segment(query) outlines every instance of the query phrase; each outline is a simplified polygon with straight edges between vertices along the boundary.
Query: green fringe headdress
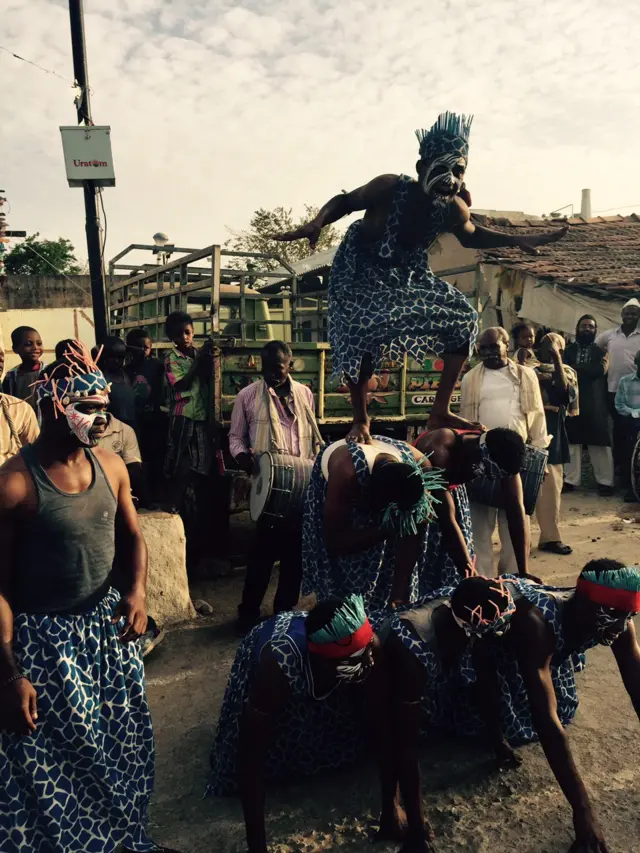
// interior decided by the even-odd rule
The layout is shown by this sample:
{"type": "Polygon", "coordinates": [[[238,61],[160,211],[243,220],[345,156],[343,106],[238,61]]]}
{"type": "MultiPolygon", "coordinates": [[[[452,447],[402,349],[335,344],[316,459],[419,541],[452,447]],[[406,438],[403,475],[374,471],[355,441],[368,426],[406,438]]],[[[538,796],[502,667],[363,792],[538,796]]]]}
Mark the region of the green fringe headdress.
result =
{"type": "Polygon", "coordinates": [[[397,502],[389,503],[382,514],[381,525],[383,529],[403,537],[417,534],[419,525],[432,519],[435,513],[434,507],[441,502],[433,496],[432,492],[448,488],[443,470],[434,468],[426,469],[413,459],[409,462],[414,468],[414,476],[421,477],[423,488],[421,497],[417,503],[409,509],[401,509],[397,502]]]}

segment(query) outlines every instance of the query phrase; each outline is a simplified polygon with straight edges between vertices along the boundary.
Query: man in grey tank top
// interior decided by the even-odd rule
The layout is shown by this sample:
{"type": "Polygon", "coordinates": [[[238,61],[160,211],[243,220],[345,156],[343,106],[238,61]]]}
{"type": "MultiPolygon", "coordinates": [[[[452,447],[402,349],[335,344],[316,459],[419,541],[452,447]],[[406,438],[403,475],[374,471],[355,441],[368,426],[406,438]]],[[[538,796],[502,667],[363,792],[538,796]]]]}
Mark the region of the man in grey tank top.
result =
{"type": "Polygon", "coordinates": [[[153,786],[154,766],[153,732],[145,694],[143,668],[137,641],[146,628],[147,550],[137,519],[125,465],[118,456],[95,446],[107,425],[108,384],[84,345],[73,341],[65,359],[50,366],[35,390],[42,429],[38,440],[0,467],[0,553],[6,556],[0,566],[0,850],[4,853],[45,849],[50,853],[71,853],[163,850],[149,840],[145,830],[146,813],[153,786]],[[116,526],[118,530],[118,560],[130,580],[122,598],[109,582],[116,546],[116,526]]]}

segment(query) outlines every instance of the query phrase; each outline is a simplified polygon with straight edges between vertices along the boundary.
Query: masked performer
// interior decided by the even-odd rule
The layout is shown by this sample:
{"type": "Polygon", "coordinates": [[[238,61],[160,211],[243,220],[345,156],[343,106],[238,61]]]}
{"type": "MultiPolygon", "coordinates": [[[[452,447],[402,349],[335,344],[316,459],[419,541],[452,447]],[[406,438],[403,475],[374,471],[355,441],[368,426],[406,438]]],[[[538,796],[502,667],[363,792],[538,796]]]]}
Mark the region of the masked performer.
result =
{"type": "Polygon", "coordinates": [[[373,665],[379,641],[366,615],[361,596],[351,596],[344,600],[332,599],[319,602],[311,612],[285,612],[275,616],[253,629],[239,647],[225,693],[211,756],[212,777],[208,792],[219,797],[239,792],[243,807],[249,853],[267,853],[264,807],[267,780],[287,779],[314,774],[354,760],[362,744],[361,730],[352,692],[347,687],[364,681],[373,665]]]}
{"type": "Polygon", "coordinates": [[[325,447],[316,460],[305,504],[303,527],[303,594],[315,592],[318,598],[353,593],[362,594],[368,611],[383,609],[394,603],[418,600],[421,579],[427,570],[426,558],[430,521],[437,517],[443,539],[461,577],[472,572],[472,559],[456,517],[455,507],[441,474],[422,453],[406,443],[375,435],[370,445],[343,440],[325,447]]]}
{"type": "Polygon", "coordinates": [[[329,289],[329,333],[334,375],[348,381],[354,412],[354,423],[349,437],[359,442],[370,442],[366,395],[369,380],[385,360],[402,361],[404,354],[422,363],[431,351],[443,357],[444,365],[429,422],[430,429],[446,426],[465,428],[471,424],[450,411],[450,399],[477,332],[477,314],[458,289],[435,276],[428,263],[428,249],[441,233],[452,232],[466,248],[487,249],[514,245],[535,254],[535,247],[561,238],[567,229],[519,237],[498,233],[472,223],[469,211],[470,198],[462,183],[467,166],[471,117],[443,113],[429,131],[417,131],[420,148],[417,181],[404,175],[382,175],[352,192],[340,194],[325,204],[312,222],[275,238],[287,241],[307,238],[314,249],[323,227],[357,211],[365,210],[365,216],[350,226],[333,261],[329,289]]]}
{"type": "MultiPolygon", "coordinates": [[[[456,589],[443,590],[430,604],[393,616],[385,650],[393,680],[388,691],[398,723],[390,733],[397,764],[388,756],[386,766],[387,778],[394,769],[403,794],[414,845],[405,847],[406,853],[430,848],[417,846],[426,833],[423,821],[416,747],[419,733],[421,701],[433,723],[464,733],[477,732],[482,722],[501,766],[516,765],[521,761],[509,745],[539,739],[550,765],[572,809],[577,843],[570,849],[576,853],[606,853],[607,847],[584,784],[574,762],[564,727],[574,719],[578,704],[574,672],[584,668],[584,652],[598,644],[610,646],[636,713],[640,716],[640,650],[631,616],[640,611],[640,571],[606,559],[592,561],[584,567],[575,588],[560,589],[509,576],[491,580],[478,576],[461,581],[456,589]]],[[[383,779],[383,793],[394,788],[394,780],[383,779]]],[[[383,802],[383,813],[392,813],[393,801],[383,802]]],[[[389,742],[385,753],[391,757],[389,742]]]]}
{"type": "Polygon", "coordinates": [[[28,851],[71,853],[162,850],[146,836],[145,819],[154,779],[154,743],[144,684],[144,672],[137,640],[146,630],[147,551],[132,500],[127,468],[118,456],[95,446],[107,425],[108,384],[86,350],[75,341],[71,362],[55,364],[37,385],[36,396],[42,429],[36,443],[26,446],[0,469],[0,751],[0,849],[5,853],[28,851]],[[115,556],[128,581],[122,598],[109,584],[115,556]]]}

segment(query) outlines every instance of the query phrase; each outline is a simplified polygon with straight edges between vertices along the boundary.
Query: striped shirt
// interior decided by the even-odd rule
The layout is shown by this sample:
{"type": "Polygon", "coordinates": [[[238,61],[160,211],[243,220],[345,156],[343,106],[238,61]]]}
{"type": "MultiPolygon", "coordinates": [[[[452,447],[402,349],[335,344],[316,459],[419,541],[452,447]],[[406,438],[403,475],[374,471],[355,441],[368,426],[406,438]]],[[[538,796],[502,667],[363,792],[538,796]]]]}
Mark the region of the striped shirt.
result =
{"type": "MultiPolygon", "coordinates": [[[[241,390],[237,395],[232,412],[229,436],[229,450],[234,459],[239,455],[251,453],[255,440],[257,426],[255,418],[256,398],[262,386],[261,381],[256,381],[241,390]]],[[[293,456],[300,456],[300,445],[298,429],[298,419],[295,412],[295,406],[292,393],[285,399],[286,407],[273,389],[269,387],[269,392],[274,400],[282,430],[284,442],[287,454],[293,456]]],[[[313,394],[309,388],[305,387],[304,391],[307,395],[310,408],[314,412],[315,406],[313,394]]]]}
{"type": "Polygon", "coordinates": [[[207,410],[204,397],[204,391],[200,378],[195,376],[189,389],[176,390],[175,385],[187,375],[193,365],[195,357],[181,352],[175,346],[165,358],[164,367],[168,385],[170,412],[173,417],[180,416],[196,421],[207,421],[207,410]]]}
{"type": "Polygon", "coordinates": [[[621,378],[616,395],[615,402],[616,409],[620,415],[638,417],[640,412],[640,379],[637,373],[634,373],[621,378]]]}

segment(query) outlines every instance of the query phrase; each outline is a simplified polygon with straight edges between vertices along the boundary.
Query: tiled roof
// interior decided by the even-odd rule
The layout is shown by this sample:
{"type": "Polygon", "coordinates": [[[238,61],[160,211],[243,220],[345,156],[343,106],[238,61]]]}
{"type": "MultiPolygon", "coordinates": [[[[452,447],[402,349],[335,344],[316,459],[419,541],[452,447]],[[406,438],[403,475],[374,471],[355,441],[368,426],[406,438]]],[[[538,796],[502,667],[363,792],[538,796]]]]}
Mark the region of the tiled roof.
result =
{"type": "Polygon", "coordinates": [[[630,216],[613,216],[585,219],[581,217],[545,222],[542,228],[539,221],[514,221],[477,216],[474,221],[493,229],[516,235],[534,234],[567,223],[570,227],[567,235],[559,242],[540,247],[538,256],[530,256],[515,248],[492,249],[481,253],[483,262],[523,271],[537,278],[567,288],[588,289],[591,296],[615,296],[628,297],[640,294],[640,217],[634,214],[630,216]]]}

